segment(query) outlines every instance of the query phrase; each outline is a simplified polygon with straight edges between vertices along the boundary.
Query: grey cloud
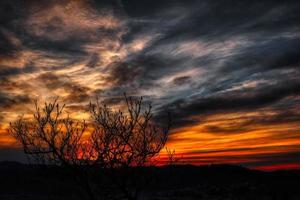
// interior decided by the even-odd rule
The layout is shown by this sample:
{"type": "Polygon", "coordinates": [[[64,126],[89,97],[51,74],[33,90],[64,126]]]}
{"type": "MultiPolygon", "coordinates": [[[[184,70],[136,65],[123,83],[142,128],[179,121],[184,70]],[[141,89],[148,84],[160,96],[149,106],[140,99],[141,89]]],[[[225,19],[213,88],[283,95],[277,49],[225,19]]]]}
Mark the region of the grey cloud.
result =
{"type": "MultiPolygon", "coordinates": [[[[241,92],[220,94],[218,95],[212,95],[208,97],[195,97],[192,99],[183,98],[160,108],[162,110],[170,110],[173,114],[177,124],[182,126],[185,121],[185,119],[192,116],[211,114],[221,112],[229,112],[246,111],[251,109],[255,109],[274,104],[278,101],[290,96],[296,96],[300,94],[300,82],[281,82],[271,87],[264,87],[256,89],[250,92],[245,93],[241,92]]],[[[193,122],[192,120],[187,122],[193,122]]]]}
{"type": "Polygon", "coordinates": [[[96,67],[96,66],[100,60],[99,56],[97,55],[99,54],[94,53],[90,58],[90,59],[86,65],[87,67],[92,68],[96,67]]]}
{"type": "Polygon", "coordinates": [[[22,95],[10,93],[2,92],[0,92],[0,106],[1,110],[4,109],[8,109],[14,106],[22,104],[26,104],[30,102],[31,102],[31,98],[27,95],[22,95]]]}
{"type": "Polygon", "coordinates": [[[83,102],[89,99],[89,93],[90,89],[88,87],[82,86],[73,82],[66,76],[58,76],[53,73],[49,72],[48,73],[44,73],[38,76],[37,80],[44,84],[48,89],[53,90],[61,88],[64,88],[68,95],[64,100],[68,103],[74,103],[72,102],[78,103],[83,102]]]}
{"type": "Polygon", "coordinates": [[[188,76],[180,76],[182,77],[178,77],[173,80],[173,82],[175,85],[179,85],[179,86],[184,84],[189,83],[190,79],[190,77],[188,76]]]}
{"type": "Polygon", "coordinates": [[[114,84],[115,85],[121,86],[129,84],[135,81],[136,77],[138,77],[141,73],[141,69],[137,66],[133,66],[129,63],[113,63],[107,68],[110,68],[110,75],[107,79],[107,81],[114,84]]]}
{"type": "Polygon", "coordinates": [[[224,0],[216,2],[207,1],[195,2],[187,9],[189,13],[187,17],[183,18],[179,25],[171,29],[170,29],[163,40],[167,41],[171,41],[188,38],[203,38],[207,40],[215,40],[219,41],[234,36],[245,35],[249,35],[253,37],[257,36],[272,35],[284,32],[295,31],[299,30],[299,15],[297,15],[297,11],[299,8],[299,4],[295,1],[276,2],[272,1],[241,1],[237,2],[232,0],[224,0]]]}
{"type": "Polygon", "coordinates": [[[0,76],[1,78],[6,77],[17,75],[24,73],[31,73],[37,71],[37,68],[32,64],[28,64],[23,68],[13,67],[5,66],[1,66],[0,64],[0,76]]]}
{"type": "MultiPolygon", "coordinates": [[[[257,126],[263,127],[266,126],[283,124],[287,124],[296,123],[300,121],[300,113],[294,112],[300,108],[298,107],[290,107],[292,108],[287,107],[284,111],[274,109],[275,114],[270,115],[266,114],[263,110],[259,111],[259,112],[258,116],[243,117],[239,117],[238,121],[237,122],[233,119],[231,123],[227,123],[225,128],[221,125],[205,125],[203,129],[203,131],[216,134],[232,134],[248,132],[258,128],[257,126]]],[[[286,138],[295,137],[291,134],[285,134],[286,138]]],[[[299,130],[295,130],[296,133],[299,130]]],[[[281,139],[284,136],[280,136],[281,139]]],[[[273,138],[275,137],[274,135],[273,138]]]]}
{"type": "Polygon", "coordinates": [[[249,47],[243,49],[239,49],[241,52],[233,56],[226,60],[220,72],[221,73],[227,73],[231,71],[235,72],[244,69],[248,70],[248,73],[263,72],[266,70],[271,70],[281,68],[298,68],[300,64],[299,54],[300,40],[299,38],[293,38],[289,39],[285,38],[278,38],[280,39],[266,40],[261,43],[257,42],[256,44],[249,47]]]}

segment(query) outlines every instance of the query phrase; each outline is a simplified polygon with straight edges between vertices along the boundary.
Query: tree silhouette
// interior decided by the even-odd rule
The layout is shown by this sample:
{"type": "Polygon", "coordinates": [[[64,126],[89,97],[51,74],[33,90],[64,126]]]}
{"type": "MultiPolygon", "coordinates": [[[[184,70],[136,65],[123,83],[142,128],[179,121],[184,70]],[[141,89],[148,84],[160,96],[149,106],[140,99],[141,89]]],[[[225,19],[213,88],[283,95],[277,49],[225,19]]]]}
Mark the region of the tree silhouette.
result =
{"type": "Polygon", "coordinates": [[[56,165],[63,167],[72,173],[87,192],[89,199],[98,199],[102,190],[111,186],[121,194],[121,198],[132,199],[137,199],[143,188],[147,180],[139,175],[141,167],[155,165],[154,160],[164,146],[167,140],[170,127],[170,117],[164,128],[153,121],[152,106],[149,104],[144,104],[142,96],[140,99],[128,97],[124,95],[126,109],[122,110],[114,110],[106,105],[97,100],[95,104],[90,103],[91,128],[93,131],[89,133],[89,137],[84,139],[82,136],[87,130],[87,123],[84,121],[76,121],[70,118],[64,111],[65,105],[60,106],[56,99],[53,103],[45,103],[44,107],[40,108],[35,100],[35,113],[32,120],[28,121],[21,118],[10,124],[9,132],[22,144],[25,153],[34,159],[36,163],[56,165]],[[98,173],[103,172],[105,178],[104,185],[102,180],[95,179],[94,172],[98,173]]]}
{"type": "Polygon", "coordinates": [[[22,117],[15,122],[10,124],[9,132],[22,144],[25,154],[27,154],[34,158],[35,162],[39,164],[49,164],[69,166],[70,167],[78,164],[77,162],[83,160],[78,157],[78,153],[83,146],[80,142],[83,134],[87,126],[85,122],[76,122],[68,116],[64,117],[62,116],[65,105],[60,106],[56,98],[53,103],[45,103],[45,107],[41,108],[39,107],[37,101],[35,101],[35,113],[32,121],[25,121],[22,117]]]}
{"type": "Polygon", "coordinates": [[[168,164],[170,166],[178,165],[181,162],[179,161],[183,158],[182,154],[181,157],[178,157],[176,154],[176,153],[175,149],[172,149],[172,150],[166,147],[165,149],[167,154],[168,164]]]}
{"type": "Polygon", "coordinates": [[[157,126],[152,119],[153,117],[151,104],[144,106],[142,96],[140,99],[128,98],[125,94],[126,109],[124,112],[119,110],[115,111],[108,107],[97,100],[96,104],[90,104],[90,111],[94,126],[94,130],[91,135],[91,139],[93,147],[97,154],[96,162],[101,166],[108,169],[120,169],[125,173],[119,174],[117,178],[112,173],[112,179],[115,185],[122,191],[126,198],[131,199],[137,199],[143,187],[148,180],[141,181],[139,176],[139,181],[133,179],[137,177],[137,169],[149,165],[153,164],[153,159],[160,151],[164,146],[167,140],[170,127],[170,116],[167,125],[163,128],[157,126]],[[131,169],[135,166],[135,170],[131,169]]]}
{"type": "Polygon", "coordinates": [[[79,122],[72,119],[63,112],[66,105],[60,105],[56,99],[51,103],[45,103],[44,107],[40,108],[37,101],[35,101],[35,111],[32,120],[28,121],[24,120],[22,117],[13,123],[10,123],[9,133],[21,143],[23,147],[24,153],[28,155],[30,159],[33,159],[34,164],[42,165],[56,165],[65,168],[75,177],[78,182],[85,190],[90,199],[93,200],[96,198],[92,189],[88,172],[88,164],[91,157],[90,151],[87,147],[88,145],[82,141],[82,137],[87,127],[86,121],[79,122]]]}
{"type": "Polygon", "coordinates": [[[129,167],[138,166],[144,166],[150,163],[152,158],[156,156],[164,146],[167,140],[170,123],[163,129],[159,128],[152,120],[152,108],[149,104],[146,109],[142,110],[142,98],[138,99],[129,98],[125,97],[127,109],[127,113],[120,111],[112,111],[108,106],[100,104],[98,100],[96,104],[90,104],[90,110],[94,125],[94,130],[92,133],[91,138],[93,146],[97,153],[97,160],[101,166],[104,166],[110,168],[129,167]]]}

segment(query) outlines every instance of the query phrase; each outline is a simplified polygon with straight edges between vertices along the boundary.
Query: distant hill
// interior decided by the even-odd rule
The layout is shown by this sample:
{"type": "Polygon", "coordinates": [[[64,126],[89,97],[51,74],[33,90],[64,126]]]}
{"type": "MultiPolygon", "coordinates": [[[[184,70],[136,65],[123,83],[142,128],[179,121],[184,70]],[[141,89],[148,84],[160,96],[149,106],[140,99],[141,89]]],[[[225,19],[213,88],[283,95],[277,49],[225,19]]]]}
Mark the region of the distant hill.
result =
{"type": "MultiPolygon", "coordinates": [[[[153,184],[148,188],[147,194],[143,199],[166,199],[204,199],[211,200],[218,199],[239,200],[300,200],[300,194],[299,186],[300,176],[300,171],[295,170],[291,171],[284,171],[266,172],[248,169],[243,167],[230,165],[220,165],[200,166],[185,165],[181,166],[176,166],[144,169],[153,175],[153,184]]],[[[15,162],[0,162],[0,200],[9,199],[20,200],[28,199],[32,200],[43,199],[71,199],[71,200],[83,199],[81,188],[75,184],[72,177],[66,176],[65,172],[59,168],[55,167],[38,167],[30,165],[26,165],[15,162]]]]}

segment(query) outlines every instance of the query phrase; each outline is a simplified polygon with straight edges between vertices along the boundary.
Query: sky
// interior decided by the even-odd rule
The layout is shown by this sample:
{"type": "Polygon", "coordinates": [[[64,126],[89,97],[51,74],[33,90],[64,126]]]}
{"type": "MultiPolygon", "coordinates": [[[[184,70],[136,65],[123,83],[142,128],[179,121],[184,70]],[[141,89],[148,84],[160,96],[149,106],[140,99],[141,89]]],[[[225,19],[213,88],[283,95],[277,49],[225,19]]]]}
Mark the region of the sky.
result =
{"type": "Polygon", "coordinates": [[[0,160],[25,161],[19,145],[7,132],[8,125],[18,117],[32,113],[33,98],[40,102],[49,101],[58,96],[60,101],[67,105],[66,109],[75,119],[88,119],[87,106],[90,101],[98,97],[107,104],[113,106],[121,104],[124,91],[130,96],[143,96],[146,102],[152,102],[156,119],[160,119],[167,111],[172,113],[173,125],[167,146],[182,157],[181,162],[188,164],[212,164],[223,163],[236,164],[259,169],[283,169],[300,168],[300,5],[299,1],[223,0],[214,1],[206,0],[105,0],[101,1],[83,0],[43,0],[39,1],[27,0],[0,0],[0,160]]]}

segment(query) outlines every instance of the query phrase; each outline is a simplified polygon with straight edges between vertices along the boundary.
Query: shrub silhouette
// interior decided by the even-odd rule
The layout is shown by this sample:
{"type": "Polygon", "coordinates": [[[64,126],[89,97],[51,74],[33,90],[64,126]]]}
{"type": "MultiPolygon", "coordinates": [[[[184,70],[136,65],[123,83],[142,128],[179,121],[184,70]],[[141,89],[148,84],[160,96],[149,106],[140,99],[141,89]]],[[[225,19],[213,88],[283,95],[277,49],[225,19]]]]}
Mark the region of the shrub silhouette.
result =
{"type": "Polygon", "coordinates": [[[141,179],[141,167],[154,165],[153,160],[164,146],[167,140],[170,127],[170,117],[165,127],[158,126],[153,120],[152,108],[150,104],[145,106],[142,97],[138,99],[124,96],[126,108],[124,111],[118,110],[116,111],[97,100],[96,103],[90,103],[89,109],[91,118],[91,125],[92,131],[88,137],[82,138],[87,131],[87,123],[84,121],[76,121],[70,118],[64,111],[65,105],[60,105],[57,100],[51,103],[46,103],[41,109],[35,100],[35,113],[31,121],[20,118],[16,121],[10,124],[9,132],[13,136],[22,144],[25,153],[38,164],[61,166],[70,172],[84,189],[89,199],[93,200],[103,198],[106,191],[118,191],[107,195],[111,197],[119,194],[118,198],[133,199],[137,199],[148,180],[145,176],[141,179]]]}

